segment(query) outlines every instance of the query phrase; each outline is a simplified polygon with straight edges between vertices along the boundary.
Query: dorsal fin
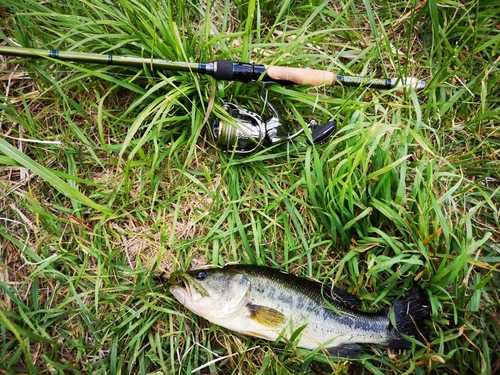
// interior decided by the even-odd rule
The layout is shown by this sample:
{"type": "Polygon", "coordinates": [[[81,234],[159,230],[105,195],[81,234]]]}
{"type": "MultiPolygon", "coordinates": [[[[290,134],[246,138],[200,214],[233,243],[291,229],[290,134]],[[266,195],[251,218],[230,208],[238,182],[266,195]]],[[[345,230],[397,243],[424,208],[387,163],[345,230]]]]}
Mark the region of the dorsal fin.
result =
{"type": "Polygon", "coordinates": [[[350,293],[339,288],[334,287],[329,285],[322,284],[321,283],[324,297],[331,301],[335,303],[339,303],[351,309],[360,310],[362,308],[360,299],[356,296],[350,293]]]}

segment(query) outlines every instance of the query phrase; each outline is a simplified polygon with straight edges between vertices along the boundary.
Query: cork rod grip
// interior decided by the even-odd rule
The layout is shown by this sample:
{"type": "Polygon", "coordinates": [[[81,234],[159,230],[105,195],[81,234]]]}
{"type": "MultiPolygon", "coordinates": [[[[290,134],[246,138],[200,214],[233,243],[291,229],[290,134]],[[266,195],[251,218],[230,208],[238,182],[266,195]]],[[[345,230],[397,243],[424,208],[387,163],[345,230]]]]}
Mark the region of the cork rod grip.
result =
{"type": "Polygon", "coordinates": [[[298,85],[331,86],[337,84],[345,86],[368,87],[374,89],[392,89],[399,94],[403,94],[406,89],[412,88],[418,91],[424,90],[426,82],[415,77],[395,78],[382,79],[378,78],[357,77],[336,75],[335,73],[326,71],[306,68],[299,68],[264,65],[268,77],[276,81],[292,82],[298,85]]]}
{"type": "Polygon", "coordinates": [[[327,71],[304,68],[285,67],[277,66],[271,66],[265,65],[267,75],[271,78],[277,81],[287,81],[296,83],[298,85],[309,85],[318,86],[323,85],[330,86],[335,84],[337,75],[327,71]]]}

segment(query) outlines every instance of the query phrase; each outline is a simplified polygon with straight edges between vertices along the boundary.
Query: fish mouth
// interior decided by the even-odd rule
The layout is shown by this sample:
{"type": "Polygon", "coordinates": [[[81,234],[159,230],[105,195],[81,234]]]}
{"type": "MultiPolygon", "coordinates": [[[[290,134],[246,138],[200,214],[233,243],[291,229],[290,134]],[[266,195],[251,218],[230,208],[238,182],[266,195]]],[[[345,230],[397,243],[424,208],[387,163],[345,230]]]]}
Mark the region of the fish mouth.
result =
{"type": "Polygon", "coordinates": [[[179,286],[181,285],[186,286],[186,279],[189,275],[183,271],[177,271],[173,273],[172,273],[168,281],[170,287],[171,286],[179,286]]]}
{"type": "Polygon", "coordinates": [[[169,279],[169,290],[175,295],[177,291],[181,291],[185,293],[188,298],[193,301],[196,301],[204,297],[209,295],[205,288],[192,276],[188,273],[184,271],[175,271],[169,279]]]}

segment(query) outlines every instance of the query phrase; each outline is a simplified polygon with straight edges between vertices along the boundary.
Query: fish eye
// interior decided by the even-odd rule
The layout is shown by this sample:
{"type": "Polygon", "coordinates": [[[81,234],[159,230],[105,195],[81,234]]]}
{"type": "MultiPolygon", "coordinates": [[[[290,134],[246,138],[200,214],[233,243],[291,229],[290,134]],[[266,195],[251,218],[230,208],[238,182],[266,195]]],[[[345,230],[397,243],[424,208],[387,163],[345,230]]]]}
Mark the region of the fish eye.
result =
{"type": "Polygon", "coordinates": [[[204,271],[200,271],[200,273],[199,271],[195,277],[196,279],[201,281],[205,279],[207,277],[207,273],[204,271]]]}

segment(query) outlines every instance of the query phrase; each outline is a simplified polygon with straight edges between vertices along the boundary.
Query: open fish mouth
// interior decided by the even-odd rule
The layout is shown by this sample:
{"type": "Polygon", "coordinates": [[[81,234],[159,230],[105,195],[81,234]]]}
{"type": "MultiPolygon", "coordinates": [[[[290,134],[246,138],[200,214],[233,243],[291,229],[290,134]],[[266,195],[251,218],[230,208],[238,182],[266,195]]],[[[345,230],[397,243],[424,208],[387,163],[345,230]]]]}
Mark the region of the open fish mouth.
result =
{"type": "Polygon", "coordinates": [[[185,273],[181,271],[178,272],[174,272],[169,279],[169,287],[177,289],[181,288],[185,290],[188,294],[191,294],[191,290],[190,283],[187,278],[186,276],[190,276],[188,275],[182,275],[185,273]]]}
{"type": "Polygon", "coordinates": [[[187,285],[186,281],[182,276],[181,278],[180,272],[174,272],[169,279],[169,286],[182,286],[187,287],[187,285]]]}
{"type": "Polygon", "coordinates": [[[178,290],[182,290],[186,297],[193,301],[199,300],[205,296],[209,296],[207,292],[191,275],[186,272],[182,271],[178,271],[173,273],[169,279],[169,287],[170,291],[178,290]]]}

